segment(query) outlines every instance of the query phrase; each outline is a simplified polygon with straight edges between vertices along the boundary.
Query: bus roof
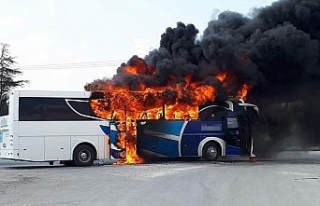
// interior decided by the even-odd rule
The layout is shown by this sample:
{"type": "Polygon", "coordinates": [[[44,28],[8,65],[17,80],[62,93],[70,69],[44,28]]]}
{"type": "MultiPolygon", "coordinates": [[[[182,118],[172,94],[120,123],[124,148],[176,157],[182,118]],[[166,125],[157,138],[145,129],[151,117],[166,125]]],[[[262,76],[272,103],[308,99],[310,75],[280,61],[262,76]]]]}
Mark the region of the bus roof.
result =
{"type": "Polygon", "coordinates": [[[91,94],[91,92],[85,91],[59,91],[41,90],[14,90],[11,92],[9,92],[13,95],[17,95],[21,97],[53,97],[60,98],[89,98],[91,94]]]}

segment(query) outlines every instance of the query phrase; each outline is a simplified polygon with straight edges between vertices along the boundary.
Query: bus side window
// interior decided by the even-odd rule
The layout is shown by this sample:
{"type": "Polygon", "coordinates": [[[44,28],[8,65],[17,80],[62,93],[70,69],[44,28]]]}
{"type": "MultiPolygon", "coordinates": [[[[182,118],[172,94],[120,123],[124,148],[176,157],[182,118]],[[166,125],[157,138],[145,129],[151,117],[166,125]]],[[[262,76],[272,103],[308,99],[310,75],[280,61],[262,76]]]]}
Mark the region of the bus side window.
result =
{"type": "MultiPolygon", "coordinates": [[[[22,121],[73,121],[88,120],[89,118],[80,115],[73,111],[67,104],[64,98],[56,98],[26,97],[21,97],[19,101],[20,106],[19,107],[19,120],[22,121]]],[[[74,103],[81,114],[84,113],[89,113],[89,108],[88,103],[78,102],[74,103]]]]}
{"type": "Polygon", "coordinates": [[[228,117],[227,120],[227,128],[230,129],[234,129],[238,128],[238,122],[236,117],[228,117]]]}
{"type": "Polygon", "coordinates": [[[205,109],[200,112],[199,113],[199,119],[202,120],[215,120],[220,119],[225,116],[227,111],[226,108],[218,106],[214,106],[216,107],[209,107],[205,109]]]}
{"type": "Polygon", "coordinates": [[[22,121],[36,121],[41,119],[42,117],[43,119],[43,106],[42,102],[35,98],[20,98],[19,101],[19,120],[22,121]]]}

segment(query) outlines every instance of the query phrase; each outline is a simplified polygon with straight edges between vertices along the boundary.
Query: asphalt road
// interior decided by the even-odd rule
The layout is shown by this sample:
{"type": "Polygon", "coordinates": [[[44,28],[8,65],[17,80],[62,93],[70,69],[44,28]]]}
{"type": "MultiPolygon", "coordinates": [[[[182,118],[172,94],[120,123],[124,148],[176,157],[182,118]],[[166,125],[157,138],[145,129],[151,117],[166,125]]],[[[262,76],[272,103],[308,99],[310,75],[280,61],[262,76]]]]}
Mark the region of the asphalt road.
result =
{"type": "Polygon", "coordinates": [[[254,164],[244,161],[211,163],[205,162],[181,162],[141,165],[119,165],[95,166],[82,168],[58,166],[51,166],[47,164],[16,162],[11,163],[0,161],[0,206],[20,206],[97,205],[105,206],[112,205],[193,205],[254,206],[316,206],[320,205],[320,165],[318,161],[307,162],[269,161],[261,161],[254,164]]]}
{"type": "Polygon", "coordinates": [[[27,166],[39,166],[50,165],[46,162],[35,162],[21,161],[17,161],[2,159],[0,159],[0,168],[8,167],[12,167],[27,166]]]}

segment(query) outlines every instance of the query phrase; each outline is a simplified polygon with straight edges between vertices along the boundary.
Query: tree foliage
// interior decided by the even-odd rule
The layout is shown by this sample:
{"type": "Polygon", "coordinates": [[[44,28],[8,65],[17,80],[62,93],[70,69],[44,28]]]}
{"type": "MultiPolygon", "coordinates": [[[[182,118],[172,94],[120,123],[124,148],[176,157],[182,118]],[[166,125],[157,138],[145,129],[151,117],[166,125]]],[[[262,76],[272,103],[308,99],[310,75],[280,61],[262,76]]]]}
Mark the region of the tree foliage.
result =
{"type": "Polygon", "coordinates": [[[0,63],[0,87],[1,107],[1,113],[4,113],[3,109],[6,105],[5,103],[7,99],[6,92],[7,92],[12,89],[23,85],[29,82],[28,80],[15,80],[15,79],[17,75],[21,75],[23,73],[18,69],[20,68],[13,68],[14,64],[16,63],[14,59],[16,57],[12,57],[8,49],[9,45],[7,44],[1,44],[0,63]]]}
{"type": "Polygon", "coordinates": [[[22,74],[22,72],[17,68],[12,68],[12,66],[16,63],[14,60],[15,58],[11,56],[10,55],[8,48],[9,44],[1,44],[1,48],[0,67],[0,95],[1,95],[6,92],[13,88],[20,86],[22,86],[29,81],[25,80],[14,80],[14,78],[18,75],[22,74]]]}

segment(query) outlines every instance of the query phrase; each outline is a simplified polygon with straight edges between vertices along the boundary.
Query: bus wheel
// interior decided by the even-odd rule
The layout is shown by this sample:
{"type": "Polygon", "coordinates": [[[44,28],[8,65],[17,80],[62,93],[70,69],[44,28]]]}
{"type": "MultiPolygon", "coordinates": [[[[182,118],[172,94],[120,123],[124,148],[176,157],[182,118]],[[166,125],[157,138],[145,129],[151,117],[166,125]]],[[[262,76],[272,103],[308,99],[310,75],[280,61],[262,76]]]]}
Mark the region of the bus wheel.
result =
{"type": "Polygon", "coordinates": [[[221,153],[220,147],[215,143],[213,142],[209,142],[205,144],[202,150],[202,158],[205,160],[210,161],[214,161],[218,159],[220,157],[221,153]]]}
{"type": "Polygon", "coordinates": [[[92,165],[95,158],[96,154],[95,150],[90,146],[85,144],[81,144],[76,147],[73,153],[73,163],[77,166],[87,166],[92,165]]]}

